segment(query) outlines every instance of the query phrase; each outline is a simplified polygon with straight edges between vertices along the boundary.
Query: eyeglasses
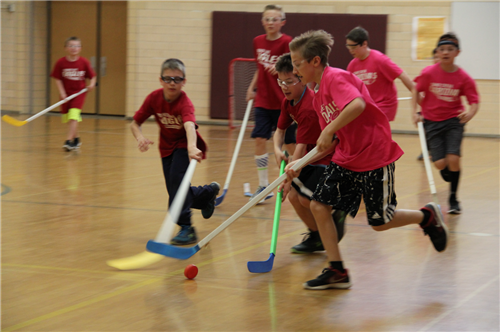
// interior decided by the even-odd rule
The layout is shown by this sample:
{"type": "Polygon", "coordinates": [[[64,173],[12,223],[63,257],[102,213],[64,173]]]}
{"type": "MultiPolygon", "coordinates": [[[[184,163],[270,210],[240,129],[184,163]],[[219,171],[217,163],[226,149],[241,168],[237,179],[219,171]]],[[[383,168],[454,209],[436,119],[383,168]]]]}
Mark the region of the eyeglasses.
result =
{"type": "Polygon", "coordinates": [[[177,84],[178,84],[184,81],[185,79],[184,77],[180,77],[176,76],[176,77],[165,76],[161,76],[162,81],[164,81],[166,83],[171,83],[172,81],[177,84]]]}
{"type": "Polygon", "coordinates": [[[283,19],[278,17],[263,17],[262,20],[264,23],[275,23],[283,21],[283,19]]]}
{"type": "Polygon", "coordinates": [[[81,48],[81,45],[69,45],[66,47],[71,48],[81,48]]]}
{"type": "Polygon", "coordinates": [[[282,81],[284,80],[277,79],[277,82],[280,87],[284,87],[288,88],[292,86],[294,86],[300,82],[301,82],[300,79],[296,82],[282,81]]]}
{"type": "Polygon", "coordinates": [[[307,60],[306,59],[302,59],[304,60],[301,60],[298,64],[292,63],[293,67],[297,69],[298,69],[303,62],[307,60]]]}
{"type": "Polygon", "coordinates": [[[351,49],[357,48],[355,47],[361,45],[361,43],[357,43],[355,44],[345,44],[346,48],[351,49]]]}

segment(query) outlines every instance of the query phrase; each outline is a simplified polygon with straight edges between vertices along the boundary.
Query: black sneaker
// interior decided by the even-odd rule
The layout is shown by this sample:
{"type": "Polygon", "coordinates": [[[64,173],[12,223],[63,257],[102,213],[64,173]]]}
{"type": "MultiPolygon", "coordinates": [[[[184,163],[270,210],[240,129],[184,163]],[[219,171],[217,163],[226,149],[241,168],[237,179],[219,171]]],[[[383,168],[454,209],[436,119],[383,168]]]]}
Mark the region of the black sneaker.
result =
{"type": "Polygon", "coordinates": [[[449,205],[450,203],[450,207],[448,211],[448,214],[461,214],[461,208],[459,203],[456,199],[454,200],[450,200],[449,205]]]}
{"type": "Polygon", "coordinates": [[[170,243],[174,245],[186,245],[196,243],[197,239],[197,238],[194,227],[193,227],[189,225],[183,225],[182,224],[181,229],[177,235],[172,239],[170,243]]]}
{"type": "Polygon", "coordinates": [[[72,145],[74,149],[79,149],[82,144],[79,137],[75,137],[77,138],[74,138],[72,145]]]}
{"type": "Polygon", "coordinates": [[[72,151],[74,148],[70,140],[66,140],[63,146],[63,150],[64,149],[67,151],[72,151]]]}
{"type": "Polygon", "coordinates": [[[208,219],[213,215],[215,207],[215,201],[220,190],[220,186],[217,182],[213,182],[209,185],[213,190],[213,196],[207,204],[207,206],[201,210],[201,211],[203,218],[208,219]]]}
{"type": "Polygon", "coordinates": [[[447,235],[448,231],[446,226],[443,220],[442,214],[438,205],[434,203],[429,203],[424,207],[420,210],[425,210],[429,211],[431,215],[428,222],[426,226],[420,226],[423,228],[424,234],[429,236],[435,248],[439,252],[445,251],[447,244],[447,235]]]}
{"type": "Polygon", "coordinates": [[[303,285],[304,289],[322,290],[330,288],[339,289],[346,289],[351,287],[351,283],[350,283],[347,268],[343,274],[338,270],[337,270],[330,267],[323,269],[322,274],[315,279],[307,281],[303,285]]]}
{"type": "Polygon", "coordinates": [[[335,224],[338,236],[338,242],[340,242],[343,237],[345,232],[344,227],[345,229],[345,220],[348,214],[346,212],[339,210],[335,210],[332,214],[333,220],[335,224]]]}
{"type": "Polygon", "coordinates": [[[301,254],[312,253],[316,251],[323,251],[325,250],[322,244],[322,242],[318,231],[311,231],[306,233],[301,243],[292,247],[291,250],[292,253],[301,254]]]}

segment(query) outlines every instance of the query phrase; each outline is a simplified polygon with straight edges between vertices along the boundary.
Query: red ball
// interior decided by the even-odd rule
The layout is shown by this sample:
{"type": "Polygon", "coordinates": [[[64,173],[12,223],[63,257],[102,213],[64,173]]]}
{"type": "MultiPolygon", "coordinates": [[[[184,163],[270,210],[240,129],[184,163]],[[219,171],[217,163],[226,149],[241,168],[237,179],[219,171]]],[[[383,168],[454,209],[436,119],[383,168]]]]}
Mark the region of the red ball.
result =
{"type": "Polygon", "coordinates": [[[191,264],[187,266],[184,271],[184,274],[187,279],[193,279],[197,276],[198,272],[198,267],[193,264],[191,264]]]}

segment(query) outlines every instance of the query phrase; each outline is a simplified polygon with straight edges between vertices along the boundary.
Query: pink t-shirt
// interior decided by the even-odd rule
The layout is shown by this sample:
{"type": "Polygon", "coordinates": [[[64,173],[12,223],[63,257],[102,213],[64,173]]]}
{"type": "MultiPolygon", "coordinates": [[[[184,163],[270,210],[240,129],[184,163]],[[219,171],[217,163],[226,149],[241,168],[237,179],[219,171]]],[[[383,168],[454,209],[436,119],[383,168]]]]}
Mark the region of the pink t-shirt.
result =
{"type": "Polygon", "coordinates": [[[266,34],[255,37],[253,41],[254,55],[257,62],[258,71],[257,92],[254,102],[254,107],[259,107],[271,110],[276,110],[280,109],[283,94],[279,86],[276,81],[278,75],[271,75],[268,70],[274,67],[279,56],[289,52],[289,44],[292,39],[289,35],[284,34],[278,39],[271,41],[266,39],[266,34]]]}
{"type": "MultiPolygon", "coordinates": [[[[86,79],[90,79],[96,76],[88,60],[80,56],[76,61],[70,61],[65,57],[60,58],[55,64],[50,76],[62,81],[67,96],[77,93],[86,87],[86,79]]],[[[68,102],[61,105],[61,113],[66,114],[70,108],[75,108],[82,109],[84,104],[86,93],[83,93],[68,102]]]]}
{"type": "Polygon", "coordinates": [[[356,58],[351,61],[346,70],[353,73],[365,83],[372,98],[380,109],[387,115],[389,121],[393,121],[395,117],[398,105],[397,96],[397,89],[394,80],[402,74],[403,70],[398,66],[388,57],[379,51],[371,49],[369,55],[366,59],[362,60],[356,58]]]}
{"type": "MultiPolygon", "coordinates": [[[[311,151],[315,146],[321,132],[321,129],[316,111],[314,109],[313,104],[314,92],[306,87],[305,92],[300,100],[296,105],[292,105],[285,97],[282,103],[281,111],[277,127],[280,129],[285,130],[295,121],[297,125],[296,144],[307,144],[306,151],[307,152],[311,151]]],[[[332,154],[331,154],[311,164],[314,165],[328,165],[331,160],[332,154]]]]}
{"type": "MultiPolygon", "coordinates": [[[[160,128],[159,147],[160,153],[162,158],[170,155],[176,148],[187,148],[187,138],[184,123],[190,121],[195,123],[195,110],[192,103],[184,91],[181,91],[180,97],[170,103],[164,99],[163,89],[158,89],[148,95],[140,108],[135,114],[133,118],[139,125],[148,119],[153,114],[160,128]]],[[[203,153],[203,160],[205,157],[205,153],[207,149],[205,143],[197,131],[197,146],[203,153]]]]}
{"type": "Polygon", "coordinates": [[[443,70],[439,63],[424,68],[419,76],[415,79],[417,91],[426,93],[421,103],[422,112],[422,116],[426,119],[433,121],[443,121],[457,116],[464,108],[461,101],[461,96],[466,96],[467,100],[469,104],[475,104],[479,103],[479,96],[477,90],[475,81],[461,68],[454,72],[450,73],[443,70]]]}
{"type": "Polygon", "coordinates": [[[339,142],[332,157],[332,161],[344,168],[357,172],[362,172],[377,169],[388,165],[400,158],[404,153],[396,142],[392,140],[389,121],[370,96],[365,84],[353,74],[338,68],[326,67],[322,77],[319,89],[314,98],[313,104],[318,116],[322,130],[338,117],[345,107],[356,98],[363,98],[366,104],[364,111],[356,118],[348,124],[336,132],[339,142]]]}

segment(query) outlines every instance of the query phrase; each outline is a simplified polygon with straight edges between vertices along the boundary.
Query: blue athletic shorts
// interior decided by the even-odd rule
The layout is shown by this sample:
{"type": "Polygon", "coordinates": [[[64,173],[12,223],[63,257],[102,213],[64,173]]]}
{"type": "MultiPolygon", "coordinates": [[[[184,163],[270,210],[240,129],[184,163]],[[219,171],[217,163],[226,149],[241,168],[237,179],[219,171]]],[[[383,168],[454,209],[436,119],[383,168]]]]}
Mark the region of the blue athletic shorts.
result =
{"type": "MultiPolygon", "coordinates": [[[[268,140],[270,139],[277,127],[278,120],[280,115],[280,110],[270,110],[258,107],[257,106],[254,110],[255,126],[250,137],[255,138],[264,138],[268,140]]],[[[296,143],[296,134],[297,126],[294,122],[285,132],[284,144],[289,144],[296,143]]]]}

